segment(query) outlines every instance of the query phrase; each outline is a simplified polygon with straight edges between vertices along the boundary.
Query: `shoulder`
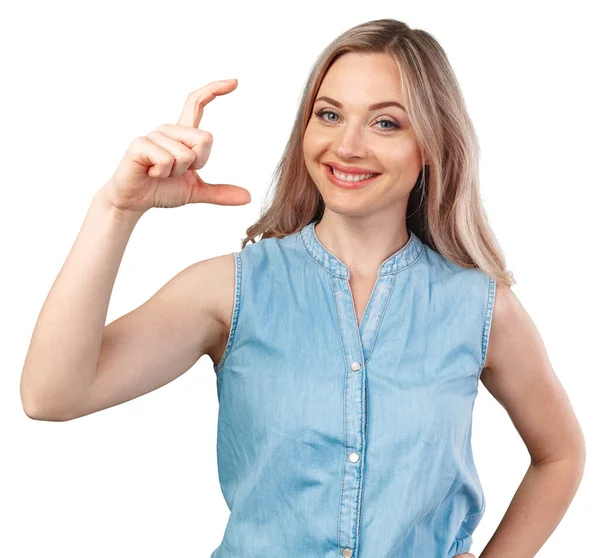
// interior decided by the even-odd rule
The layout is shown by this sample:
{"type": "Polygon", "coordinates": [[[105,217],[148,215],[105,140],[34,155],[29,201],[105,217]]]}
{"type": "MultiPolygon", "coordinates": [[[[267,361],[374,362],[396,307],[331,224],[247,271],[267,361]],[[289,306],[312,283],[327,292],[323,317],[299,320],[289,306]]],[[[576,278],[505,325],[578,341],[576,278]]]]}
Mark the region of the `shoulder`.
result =
{"type": "Polygon", "coordinates": [[[451,291],[456,303],[462,303],[465,298],[470,299],[474,305],[481,303],[481,296],[485,297],[485,303],[493,292],[493,282],[487,274],[477,267],[466,267],[458,264],[427,245],[423,244],[422,256],[418,258],[417,263],[421,269],[425,269],[430,281],[442,287],[451,291]]]}
{"type": "Polygon", "coordinates": [[[231,317],[235,294],[236,282],[236,252],[222,255],[199,262],[199,279],[198,288],[202,289],[203,293],[209,293],[212,302],[211,309],[214,317],[224,328],[228,329],[231,317]]]}
{"type": "Polygon", "coordinates": [[[262,239],[257,242],[248,242],[241,250],[207,260],[213,271],[210,287],[214,300],[214,306],[215,314],[226,330],[230,328],[236,294],[243,282],[246,286],[244,290],[249,293],[253,284],[272,286],[271,280],[281,272],[282,266],[286,265],[297,251],[298,233],[279,238],[271,237],[262,239]]]}

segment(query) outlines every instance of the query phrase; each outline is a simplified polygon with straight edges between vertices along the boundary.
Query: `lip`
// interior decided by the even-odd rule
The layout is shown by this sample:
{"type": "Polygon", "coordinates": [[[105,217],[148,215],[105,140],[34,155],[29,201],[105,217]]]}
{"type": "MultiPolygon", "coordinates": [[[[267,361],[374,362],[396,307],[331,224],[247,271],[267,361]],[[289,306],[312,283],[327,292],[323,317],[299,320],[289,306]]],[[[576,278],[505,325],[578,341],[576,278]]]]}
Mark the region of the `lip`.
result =
{"type": "MultiPolygon", "coordinates": [[[[357,182],[353,183],[345,182],[338,179],[333,173],[330,164],[324,164],[323,166],[325,167],[327,176],[330,182],[335,185],[344,189],[355,190],[363,188],[370,184],[374,181],[377,180],[380,175],[381,174],[377,174],[371,178],[357,182]]],[[[370,174],[369,172],[364,174],[370,174]]]]}
{"type": "Polygon", "coordinates": [[[366,169],[358,167],[352,167],[343,165],[333,162],[326,162],[323,164],[331,166],[340,172],[346,174],[382,174],[378,172],[370,169],[366,169]]]}

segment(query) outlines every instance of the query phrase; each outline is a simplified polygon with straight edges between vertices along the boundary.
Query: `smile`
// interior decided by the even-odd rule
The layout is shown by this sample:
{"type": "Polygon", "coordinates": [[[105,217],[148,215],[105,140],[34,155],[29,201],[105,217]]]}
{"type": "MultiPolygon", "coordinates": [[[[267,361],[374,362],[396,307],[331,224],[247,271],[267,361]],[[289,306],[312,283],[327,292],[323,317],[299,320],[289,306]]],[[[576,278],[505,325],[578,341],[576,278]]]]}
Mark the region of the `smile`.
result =
{"type": "Polygon", "coordinates": [[[323,165],[325,166],[328,178],[331,182],[337,186],[347,189],[358,189],[370,184],[380,176],[380,174],[354,175],[352,174],[343,174],[333,170],[329,165],[323,165]]]}

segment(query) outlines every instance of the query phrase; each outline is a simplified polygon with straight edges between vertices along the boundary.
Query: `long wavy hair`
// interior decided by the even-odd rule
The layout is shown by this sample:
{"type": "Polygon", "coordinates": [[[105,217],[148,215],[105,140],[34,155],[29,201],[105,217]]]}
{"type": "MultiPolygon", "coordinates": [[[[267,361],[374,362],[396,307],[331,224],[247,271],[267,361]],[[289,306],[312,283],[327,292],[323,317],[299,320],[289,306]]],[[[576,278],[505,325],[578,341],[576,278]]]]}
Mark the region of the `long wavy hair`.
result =
{"type": "Polygon", "coordinates": [[[489,224],[481,198],[479,184],[479,144],[458,83],[445,52],[433,36],[423,30],[412,29],[402,22],[392,19],[379,19],[357,25],[337,37],[318,57],[305,83],[293,128],[283,154],[273,175],[266,201],[262,208],[260,218],[246,230],[247,237],[242,240],[242,249],[259,235],[263,238],[282,238],[298,231],[311,222],[320,220],[326,206],[305,165],[302,148],[303,138],[318,90],[329,68],[342,55],[350,52],[366,54],[387,54],[395,60],[401,77],[401,90],[405,107],[416,137],[424,164],[409,197],[406,215],[406,227],[417,235],[428,246],[459,266],[478,268],[488,275],[509,286],[516,284],[512,272],[507,270],[503,253],[489,224]]]}

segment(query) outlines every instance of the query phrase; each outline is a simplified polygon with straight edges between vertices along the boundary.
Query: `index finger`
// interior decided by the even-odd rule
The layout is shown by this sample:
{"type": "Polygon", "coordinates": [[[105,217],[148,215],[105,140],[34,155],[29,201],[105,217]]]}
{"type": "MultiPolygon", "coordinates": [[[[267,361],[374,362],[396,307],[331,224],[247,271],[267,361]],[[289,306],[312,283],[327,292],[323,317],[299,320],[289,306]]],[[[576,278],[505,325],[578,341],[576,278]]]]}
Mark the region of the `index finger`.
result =
{"type": "Polygon", "coordinates": [[[183,126],[198,127],[202,117],[204,107],[218,96],[226,94],[232,91],[237,85],[237,79],[215,81],[189,94],[186,101],[177,124],[183,126]]]}

